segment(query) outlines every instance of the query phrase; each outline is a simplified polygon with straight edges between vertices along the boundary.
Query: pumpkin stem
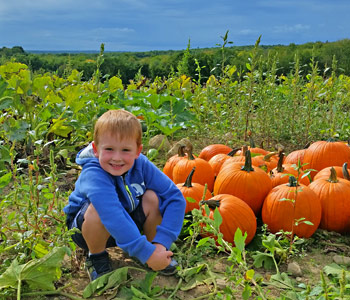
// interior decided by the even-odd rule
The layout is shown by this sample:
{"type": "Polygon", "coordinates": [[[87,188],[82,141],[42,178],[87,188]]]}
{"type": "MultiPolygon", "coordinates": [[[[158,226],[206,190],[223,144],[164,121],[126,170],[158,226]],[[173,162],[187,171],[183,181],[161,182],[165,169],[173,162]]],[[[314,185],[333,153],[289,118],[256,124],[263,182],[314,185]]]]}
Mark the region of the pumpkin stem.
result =
{"type": "Polygon", "coordinates": [[[334,167],[331,167],[330,172],[330,176],[328,180],[329,182],[334,183],[338,182],[337,175],[335,170],[334,167]]]}
{"type": "Polygon", "coordinates": [[[194,158],[192,151],[192,147],[187,147],[188,160],[195,160],[195,156],[194,158]]]}
{"type": "Polygon", "coordinates": [[[267,154],[263,157],[264,162],[265,161],[270,162],[272,156],[276,155],[278,153],[274,152],[272,152],[267,154]]]}
{"type": "Polygon", "coordinates": [[[304,147],[303,149],[307,149],[311,144],[313,142],[309,141],[304,147]]]}
{"type": "Polygon", "coordinates": [[[254,168],[252,166],[252,161],[251,154],[250,150],[247,150],[245,154],[245,163],[243,167],[242,166],[241,170],[246,171],[249,173],[250,171],[254,171],[254,168]]]}
{"type": "Polygon", "coordinates": [[[232,158],[236,153],[237,152],[242,148],[235,148],[231,150],[227,155],[231,156],[232,158]]]}
{"type": "Polygon", "coordinates": [[[245,156],[246,151],[248,150],[248,146],[247,145],[243,145],[242,148],[242,156],[245,156]]]}
{"type": "Polygon", "coordinates": [[[346,161],[343,165],[342,171],[343,173],[344,179],[349,180],[350,180],[350,176],[347,168],[347,163],[346,161]]]}
{"type": "Polygon", "coordinates": [[[279,155],[279,157],[276,169],[278,173],[282,173],[284,170],[283,164],[284,154],[282,150],[279,150],[278,157],[279,155]]]}
{"type": "Polygon", "coordinates": [[[298,185],[297,179],[293,176],[290,176],[289,179],[289,181],[287,185],[290,187],[297,187],[298,185]]]}
{"type": "Polygon", "coordinates": [[[206,205],[204,204],[208,205],[209,208],[214,209],[215,209],[215,208],[220,206],[220,200],[208,199],[210,200],[205,200],[199,201],[201,202],[198,204],[202,205],[206,205]]]}
{"type": "Polygon", "coordinates": [[[186,179],[186,180],[183,186],[189,188],[193,187],[192,184],[192,179],[194,172],[196,168],[195,165],[193,168],[186,179]]]}

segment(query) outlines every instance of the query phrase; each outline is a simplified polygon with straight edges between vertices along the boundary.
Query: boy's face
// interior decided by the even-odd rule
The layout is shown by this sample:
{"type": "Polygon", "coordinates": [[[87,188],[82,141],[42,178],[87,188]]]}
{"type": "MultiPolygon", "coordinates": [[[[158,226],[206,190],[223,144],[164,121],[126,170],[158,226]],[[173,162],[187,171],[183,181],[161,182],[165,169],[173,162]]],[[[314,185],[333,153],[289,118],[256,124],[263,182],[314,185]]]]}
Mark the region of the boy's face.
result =
{"type": "Polygon", "coordinates": [[[95,156],[98,158],[101,166],[105,171],[115,176],[119,176],[123,174],[129,170],[133,166],[135,159],[137,159],[140,154],[142,149],[142,144],[138,148],[135,138],[131,137],[120,140],[118,136],[107,132],[104,132],[99,138],[99,144],[97,147],[94,143],[92,143],[95,156]]]}

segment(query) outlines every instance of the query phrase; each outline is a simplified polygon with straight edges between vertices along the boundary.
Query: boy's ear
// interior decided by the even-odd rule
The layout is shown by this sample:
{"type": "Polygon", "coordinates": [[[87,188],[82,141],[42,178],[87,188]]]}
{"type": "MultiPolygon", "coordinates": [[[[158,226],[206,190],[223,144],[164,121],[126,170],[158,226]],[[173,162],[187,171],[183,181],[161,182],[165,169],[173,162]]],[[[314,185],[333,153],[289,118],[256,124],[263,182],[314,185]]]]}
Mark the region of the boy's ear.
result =
{"type": "Polygon", "coordinates": [[[95,157],[99,158],[98,157],[98,153],[97,148],[94,141],[92,141],[92,146],[95,157]]]}
{"type": "Polygon", "coordinates": [[[141,144],[138,149],[137,154],[137,158],[139,156],[143,148],[143,145],[141,144]]]}

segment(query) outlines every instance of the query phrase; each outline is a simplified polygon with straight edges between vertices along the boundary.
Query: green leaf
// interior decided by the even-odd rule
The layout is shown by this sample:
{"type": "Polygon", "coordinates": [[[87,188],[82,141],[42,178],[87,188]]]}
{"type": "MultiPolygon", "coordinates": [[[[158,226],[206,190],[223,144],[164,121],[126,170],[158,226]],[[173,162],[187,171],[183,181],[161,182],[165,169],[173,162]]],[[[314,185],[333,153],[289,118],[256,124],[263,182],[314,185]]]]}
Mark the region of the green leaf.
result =
{"type": "Polygon", "coordinates": [[[0,177],[0,189],[3,188],[9,184],[12,178],[12,172],[10,172],[0,177]]]}
{"type": "Polygon", "coordinates": [[[221,225],[223,220],[219,210],[217,209],[219,208],[215,208],[214,213],[214,225],[217,230],[219,230],[220,225],[221,225]]]}
{"type": "Polygon", "coordinates": [[[105,291],[110,288],[118,289],[119,287],[122,283],[127,281],[128,273],[128,267],[122,267],[104,275],[89,283],[85,288],[83,292],[83,296],[84,298],[88,298],[95,294],[101,294],[105,291]]]}
{"type": "Polygon", "coordinates": [[[124,88],[122,82],[123,81],[119,78],[115,76],[114,76],[109,79],[109,90],[112,92],[119,90],[123,90],[124,88]]]}
{"type": "Polygon", "coordinates": [[[247,284],[246,283],[243,291],[242,294],[243,299],[246,300],[250,299],[252,292],[251,287],[247,284]]]}
{"type": "Polygon", "coordinates": [[[292,281],[285,272],[280,274],[278,273],[273,275],[272,275],[270,279],[269,285],[272,285],[279,288],[290,290],[294,290],[294,286],[292,281]]]}
{"type": "Polygon", "coordinates": [[[253,264],[254,266],[259,268],[263,267],[268,270],[270,270],[274,268],[274,262],[271,254],[267,253],[263,253],[258,251],[256,254],[252,255],[252,256],[254,260],[253,264]]]}
{"type": "Polygon", "coordinates": [[[242,232],[240,228],[237,228],[237,229],[234,236],[234,241],[235,247],[239,249],[241,252],[241,254],[244,250],[245,246],[245,241],[247,237],[247,233],[246,231],[243,237],[242,232]]]}
{"type": "Polygon", "coordinates": [[[56,290],[53,282],[59,279],[61,275],[60,263],[62,262],[63,258],[67,251],[66,247],[58,247],[53,249],[50,253],[41,258],[36,260],[32,260],[25,264],[19,265],[16,258],[0,277],[0,289],[10,287],[17,287],[25,281],[32,290],[38,289],[43,290],[56,290]]]}

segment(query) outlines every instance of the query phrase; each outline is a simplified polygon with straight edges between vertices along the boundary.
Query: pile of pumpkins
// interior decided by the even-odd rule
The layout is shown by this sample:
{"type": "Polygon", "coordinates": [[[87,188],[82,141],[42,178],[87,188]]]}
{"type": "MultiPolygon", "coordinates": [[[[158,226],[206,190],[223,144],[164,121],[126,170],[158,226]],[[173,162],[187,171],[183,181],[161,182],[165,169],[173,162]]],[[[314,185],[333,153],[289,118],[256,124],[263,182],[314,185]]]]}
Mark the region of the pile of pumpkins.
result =
{"type": "MultiPolygon", "coordinates": [[[[179,188],[187,200],[186,213],[205,204],[211,209],[210,218],[213,218],[213,210],[217,207],[222,217],[222,222],[220,230],[225,240],[232,243],[236,231],[239,227],[243,234],[247,232],[246,245],[250,242],[256,234],[258,216],[267,225],[269,232],[275,233],[283,230],[299,237],[310,238],[318,228],[341,233],[350,232],[350,179],[347,164],[350,160],[350,146],[345,142],[329,140],[312,142],[307,148],[294,151],[285,156],[282,148],[275,152],[270,152],[262,148],[245,146],[235,149],[223,144],[212,144],[203,148],[197,156],[192,153],[191,147],[179,145],[178,154],[169,158],[164,166],[163,171],[179,188]]],[[[206,210],[202,209],[204,215],[206,210]]]]}

